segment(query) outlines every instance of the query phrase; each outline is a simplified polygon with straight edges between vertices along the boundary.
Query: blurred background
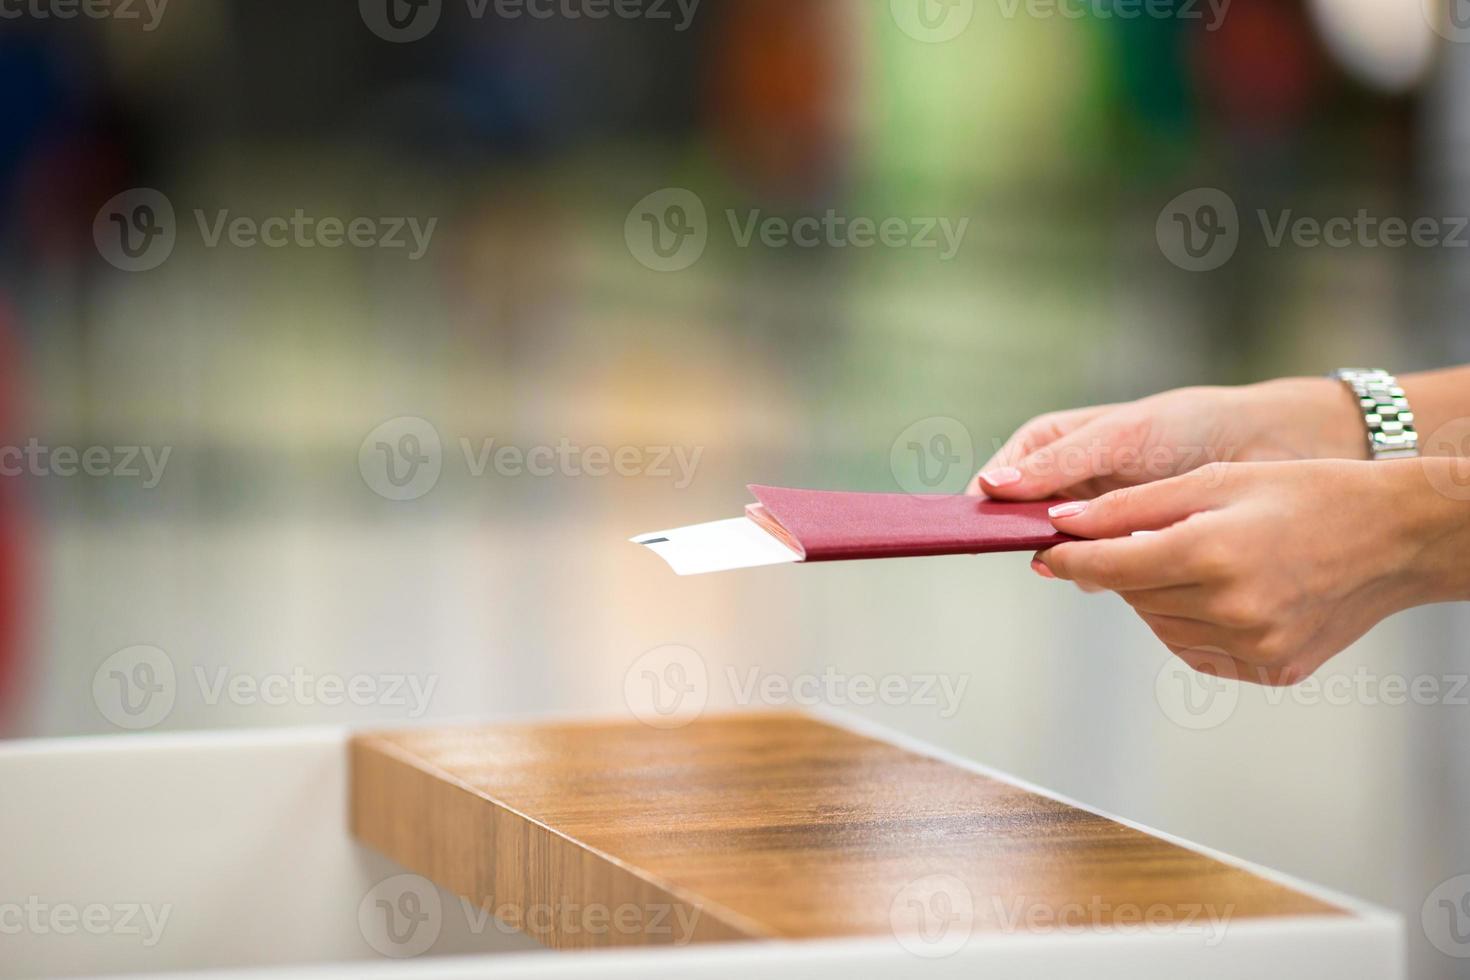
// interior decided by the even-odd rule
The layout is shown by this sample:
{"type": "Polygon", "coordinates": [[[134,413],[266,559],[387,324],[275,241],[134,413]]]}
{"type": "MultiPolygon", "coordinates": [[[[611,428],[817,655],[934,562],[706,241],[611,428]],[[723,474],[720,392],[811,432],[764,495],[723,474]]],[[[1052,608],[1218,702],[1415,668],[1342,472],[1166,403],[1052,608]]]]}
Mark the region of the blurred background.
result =
{"type": "MultiPolygon", "coordinates": [[[[629,535],[738,514],[749,482],[875,490],[956,489],[1017,425],[1039,412],[1201,383],[1239,383],[1360,363],[1405,371],[1470,359],[1466,245],[1274,247],[1254,216],[1470,215],[1470,20],[1429,0],[1262,0],[1139,6],[1120,0],[1043,4],[1006,0],[653,0],[598,19],[570,0],[529,12],[470,1],[304,4],[273,0],[103,3],[72,19],[31,0],[0,25],[0,443],[30,453],[0,481],[0,731],[15,737],[309,724],[385,724],[552,713],[625,716],[645,652],[673,643],[695,650],[709,710],[741,706],[749,677],[837,676],[823,700],[1121,815],[1403,911],[1413,977],[1470,976],[1470,967],[1427,942],[1419,911],[1436,884],[1470,870],[1470,706],[1230,693],[1229,711],[1193,728],[1165,696],[1169,655],[1116,598],[1081,594],[1030,575],[1024,555],[782,567],[679,580],[629,535]],[[1239,210],[1237,248],[1208,271],[1184,269],[1158,231],[1171,201],[1199,187],[1222,190],[1239,210]],[[801,245],[758,227],[832,212],[844,221],[902,219],[900,240],[860,248],[840,233],[801,245]],[[957,702],[861,698],[853,678],[942,678],[964,692],[957,702]]],[[[1323,674],[1455,677],[1470,672],[1470,614],[1449,606],[1396,617],[1326,667],[1323,674]]]]}

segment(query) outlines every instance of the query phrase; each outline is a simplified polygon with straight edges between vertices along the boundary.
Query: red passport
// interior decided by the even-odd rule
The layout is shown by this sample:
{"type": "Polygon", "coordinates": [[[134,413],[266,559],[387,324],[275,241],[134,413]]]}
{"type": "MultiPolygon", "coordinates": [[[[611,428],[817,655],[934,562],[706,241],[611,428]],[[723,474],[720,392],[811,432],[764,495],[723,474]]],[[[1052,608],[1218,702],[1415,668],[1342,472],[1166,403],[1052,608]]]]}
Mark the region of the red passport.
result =
{"type": "Polygon", "coordinates": [[[631,540],[659,553],[679,575],[779,563],[1040,550],[1071,539],[1055,530],[1046,512],[1057,500],[1015,503],[968,496],[821,491],[753,485],[749,488],[759,503],[748,505],[744,517],[641,535],[631,540]]]}

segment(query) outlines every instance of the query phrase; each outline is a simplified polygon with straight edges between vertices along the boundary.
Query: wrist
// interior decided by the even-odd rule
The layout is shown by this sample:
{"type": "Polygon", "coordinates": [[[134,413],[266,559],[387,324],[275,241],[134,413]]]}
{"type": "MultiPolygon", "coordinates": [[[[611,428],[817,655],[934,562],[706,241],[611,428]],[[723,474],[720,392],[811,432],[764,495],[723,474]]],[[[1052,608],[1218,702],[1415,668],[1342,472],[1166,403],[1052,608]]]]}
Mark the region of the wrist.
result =
{"type": "Polygon", "coordinates": [[[1435,458],[1384,462],[1373,464],[1384,479],[1386,492],[1380,511],[1389,516],[1393,532],[1406,546],[1406,559],[1400,563],[1408,594],[1405,606],[1454,601],[1470,601],[1470,461],[1451,458],[1435,458]]]}
{"type": "Polygon", "coordinates": [[[1363,417],[1353,396],[1343,383],[1333,378],[1292,377],[1266,381],[1239,389],[1256,420],[1254,428],[1260,435],[1257,459],[1341,459],[1366,460],[1369,456],[1363,417]]]}
{"type": "Polygon", "coordinates": [[[1466,438],[1470,433],[1470,404],[1465,397],[1470,388],[1470,368],[1457,368],[1404,376],[1400,381],[1416,417],[1416,427],[1419,433],[1421,454],[1427,456],[1470,455],[1470,441],[1466,438]]]}

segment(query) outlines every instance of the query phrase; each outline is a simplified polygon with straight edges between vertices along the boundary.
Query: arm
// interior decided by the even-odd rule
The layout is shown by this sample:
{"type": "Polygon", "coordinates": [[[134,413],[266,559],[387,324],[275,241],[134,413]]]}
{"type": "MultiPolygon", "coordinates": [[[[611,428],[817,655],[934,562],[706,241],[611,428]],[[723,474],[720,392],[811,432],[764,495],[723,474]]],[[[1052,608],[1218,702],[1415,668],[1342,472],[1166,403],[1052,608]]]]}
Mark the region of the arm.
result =
{"type": "Polygon", "coordinates": [[[1238,679],[1276,685],[1299,682],[1387,616],[1412,606],[1470,599],[1470,460],[1434,458],[1383,462],[1335,461],[1211,465],[1182,476],[1054,508],[1057,529],[1091,540],[1062,544],[1039,554],[1032,566],[1041,575],[1097,585],[1118,592],[1171,650],[1193,666],[1217,671],[1223,656],[1238,679]]]}
{"type": "Polygon", "coordinates": [[[1363,419],[1347,388],[1332,378],[1290,378],[1237,388],[1185,388],[1129,403],[1046,415],[1023,426],[982,470],[970,491],[1006,499],[1040,499],[1061,493],[1081,499],[1054,510],[1056,528],[1089,540],[1060,545],[1038,555],[1032,566],[1039,574],[1118,592],[1171,650],[1197,668],[1217,670],[1222,658],[1240,678],[1278,685],[1297,682],[1393,612],[1428,603],[1470,600],[1470,370],[1470,366],[1400,377],[1416,416],[1422,458],[1370,463],[1363,419]]]}
{"type": "Polygon", "coordinates": [[[1416,427],[1420,435],[1421,453],[1426,456],[1470,456],[1470,365],[1405,376],[1399,380],[1416,415],[1416,427]]]}
{"type": "MultiPolygon", "coordinates": [[[[1047,414],[1024,424],[981,469],[969,491],[1002,499],[1041,499],[1059,494],[1087,497],[1184,473],[1213,462],[1253,462],[1300,459],[1366,459],[1367,453],[1363,422],[1348,390],[1339,382],[1326,377],[1280,379],[1242,387],[1203,387],[1178,389],[1132,402],[1047,414]]],[[[1424,455],[1470,455],[1470,366],[1406,376],[1400,379],[1415,411],[1424,455]]]]}

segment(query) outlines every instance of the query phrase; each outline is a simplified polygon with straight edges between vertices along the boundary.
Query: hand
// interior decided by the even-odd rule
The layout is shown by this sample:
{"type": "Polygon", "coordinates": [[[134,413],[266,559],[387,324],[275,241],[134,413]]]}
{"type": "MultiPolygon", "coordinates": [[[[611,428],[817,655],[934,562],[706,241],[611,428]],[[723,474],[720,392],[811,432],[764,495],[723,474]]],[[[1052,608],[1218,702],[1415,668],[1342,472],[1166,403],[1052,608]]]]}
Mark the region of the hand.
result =
{"type": "Polygon", "coordinates": [[[1078,409],[1040,416],[1021,427],[982,469],[967,491],[1000,499],[1033,500],[1059,495],[1086,499],[1114,490],[1183,474],[1212,462],[1285,460],[1320,458],[1364,459],[1366,455],[1362,418],[1342,383],[1328,378],[1281,379],[1241,388],[1209,387],[1179,389],[1125,404],[1078,409]]]}
{"type": "Polygon", "coordinates": [[[1032,566],[1039,574],[1113,589],[1134,608],[1165,645],[1193,667],[1219,673],[1223,658],[1237,678],[1272,685],[1296,684],[1391,613],[1420,604],[1470,598],[1470,503],[1439,492],[1449,474],[1429,474],[1430,467],[1460,467],[1458,459],[1376,462],[1335,461],[1210,465],[1181,476],[1053,508],[1053,523],[1059,530],[1092,540],[1066,543],[1037,554],[1032,566]]]}

